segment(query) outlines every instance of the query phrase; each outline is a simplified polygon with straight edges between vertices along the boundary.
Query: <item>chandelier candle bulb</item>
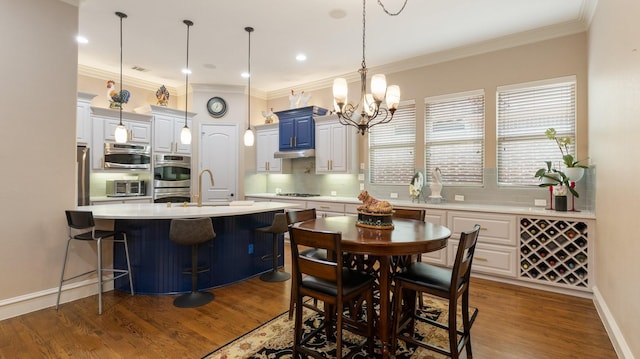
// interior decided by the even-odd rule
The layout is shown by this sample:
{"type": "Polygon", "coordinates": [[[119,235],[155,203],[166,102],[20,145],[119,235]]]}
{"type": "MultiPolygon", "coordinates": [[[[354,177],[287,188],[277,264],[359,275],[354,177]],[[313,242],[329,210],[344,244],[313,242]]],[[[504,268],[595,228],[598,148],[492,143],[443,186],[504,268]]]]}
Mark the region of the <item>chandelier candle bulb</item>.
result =
{"type": "Polygon", "coordinates": [[[387,88],[385,75],[381,74],[377,74],[372,77],[371,84],[371,89],[373,97],[377,103],[383,102],[387,88]]]}

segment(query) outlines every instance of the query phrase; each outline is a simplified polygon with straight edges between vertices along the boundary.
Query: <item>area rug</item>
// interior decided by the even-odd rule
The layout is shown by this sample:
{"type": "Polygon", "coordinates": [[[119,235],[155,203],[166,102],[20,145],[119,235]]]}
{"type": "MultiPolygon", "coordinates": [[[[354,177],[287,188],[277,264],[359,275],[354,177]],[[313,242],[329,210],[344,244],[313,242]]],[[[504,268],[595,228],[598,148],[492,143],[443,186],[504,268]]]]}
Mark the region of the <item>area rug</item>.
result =
{"type": "MultiPolygon", "coordinates": [[[[204,359],[235,359],[239,358],[266,359],[290,359],[292,355],[292,350],[294,327],[294,319],[289,320],[287,311],[281,315],[275,318],[237,339],[225,345],[204,357],[204,359]]],[[[448,348],[448,336],[447,332],[427,324],[419,319],[416,323],[416,333],[425,341],[443,348],[448,348]]],[[[445,324],[448,316],[447,303],[429,296],[424,296],[424,305],[420,315],[445,324]]],[[[439,354],[404,342],[399,339],[396,359],[420,358],[429,359],[440,359],[446,357],[439,354]]],[[[312,340],[314,349],[325,353],[326,358],[335,357],[335,342],[327,341],[323,334],[312,340]]],[[[323,319],[310,309],[304,308],[303,315],[306,327],[317,328],[323,319]]],[[[343,355],[347,353],[359,339],[354,335],[344,331],[343,355]]],[[[366,351],[362,351],[354,355],[354,358],[363,359],[368,357],[366,351]]],[[[379,341],[376,345],[376,357],[380,357],[379,341]]],[[[460,310],[458,309],[459,324],[461,323],[460,310]]]]}

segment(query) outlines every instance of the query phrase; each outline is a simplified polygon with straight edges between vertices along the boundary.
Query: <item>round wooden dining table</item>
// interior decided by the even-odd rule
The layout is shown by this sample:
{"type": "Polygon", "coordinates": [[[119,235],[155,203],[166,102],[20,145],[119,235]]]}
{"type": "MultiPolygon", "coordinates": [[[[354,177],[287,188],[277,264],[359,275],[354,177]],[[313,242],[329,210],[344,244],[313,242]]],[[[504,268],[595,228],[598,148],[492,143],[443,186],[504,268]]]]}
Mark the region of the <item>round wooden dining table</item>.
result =
{"type": "Polygon", "coordinates": [[[340,217],[323,217],[295,224],[297,227],[316,230],[340,232],[342,237],[341,243],[343,251],[354,257],[353,266],[365,264],[364,269],[376,274],[379,288],[379,310],[376,325],[383,358],[389,358],[389,342],[392,316],[391,307],[392,278],[394,273],[408,263],[412,255],[439,250],[446,247],[448,239],[451,235],[451,231],[447,227],[417,220],[393,218],[394,229],[375,229],[356,226],[357,216],[342,216],[340,217]]]}

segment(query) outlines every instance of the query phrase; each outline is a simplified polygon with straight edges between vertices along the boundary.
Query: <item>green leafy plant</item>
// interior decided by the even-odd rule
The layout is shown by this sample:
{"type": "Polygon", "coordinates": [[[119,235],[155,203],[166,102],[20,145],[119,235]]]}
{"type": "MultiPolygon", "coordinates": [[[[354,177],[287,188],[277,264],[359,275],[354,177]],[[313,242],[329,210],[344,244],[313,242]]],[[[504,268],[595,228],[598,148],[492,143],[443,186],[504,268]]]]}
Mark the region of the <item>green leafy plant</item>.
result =
{"type": "Polygon", "coordinates": [[[587,168],[587,166],[579,164],[582,160],[575,160],[574,156],[569,153],[568,147],[571,143],[571,137],[558,137],[555,128],[548,128],[545,132],[546,137],[551,140],[555,141],[558,147],[561,152],[564,164],[567,168],[578,167],[583,168],[587,168]]]}
{"type": "Polygon", "coordinates": [[[552,168],[552,161],[545,161],[546,165],[546,168],[541,168],[536,171],[535,177],[539,179],[544,182],[538,185],[540,187],[562,187],[557,191],[555,191],[557,196],[559,191],[561,194],[564,191],[565,194],[567,189],[571,194],[577,198],[579,198],[579,194],[575,189],[571,187],[571,182],[568,176],[563,172],[559,170],[552,168]]]}

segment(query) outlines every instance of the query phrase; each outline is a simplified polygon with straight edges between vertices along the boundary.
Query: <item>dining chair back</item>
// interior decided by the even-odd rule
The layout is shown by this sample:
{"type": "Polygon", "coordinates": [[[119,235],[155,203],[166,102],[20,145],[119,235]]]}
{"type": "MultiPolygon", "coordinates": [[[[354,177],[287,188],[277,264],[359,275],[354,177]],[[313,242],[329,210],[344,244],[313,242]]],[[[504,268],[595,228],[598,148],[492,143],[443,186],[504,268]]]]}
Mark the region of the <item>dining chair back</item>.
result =
{"type": "Polygon", "coordinates": [[[373,288],[374,278],[369,274],[343,267],[341,240],[341,233],[297,228],[292,226],[290,230],[290,234],[292,257],[296,289],[296,308],[302,308],[303,298],[308,297],[322,301],[324,305],[324,320],[322,324],[305,336],[308,331],[303,331],[303,310],[295,310],[295,323],[293,357],[297,358],[300,353],[314,357],[322,358],[321,354],[305,344],[315,337],[324,329],[328,341],[333,335],[331,329],[335,320],[336,358],[342,358],[343,343],[343,329],[347,329],[365,338],[354,345],[346,357],[350,357],[366,344],[371,357],[373,353],[374,314],[373,305],[373,288]],[[300,248],[311,247],[326,250],[327,258],[321,259],[302,255],[300,248]]]}
{"type": "Polygon", "coordinates": [[[394,311],[395,315],[392,333],[391,352],[395,353],[398,339],[420,346],[455,359],[459,358],[462,348],[465,347],[468,359],[472,358],[470,335],[471,327],[478,313],[478,309],[473,309],[470,316],[469,309],[469,283],[474,253],[480,229],[480,225],[475,225],[471,231],[461,232],[454,264],[451,269],[418,262],[410,264],[405,270],[395,276],[394,303],[394,311]],[[447,349],[432,345],[414,336],[415,320],[418,313],[415,309],[415,294],[421,295],[425,293],[445,299],[448,305],[448,318],[445,325],[429,318],[422,317],[421,320],[436,327],[447,330],[449,342],[449,348],[447,349]],[[461,306],[462,330],[458,330],[458,302],[461,306]],[[403,303],[410,308],[402,310],[403,303]],[[404,330],[409,332],[401,334],[404,330]]]}
{"type": "Polygon", "coordinates": [[[426,211],[425,209],[413,208],[401,208],[393,207],[393,218],[399,218],[412,219],[421,221],[425,221],[426,211]]]}
{"type": "MultiPolygon", "coordinates": [[[[317,218],[317,213],[315,208],[308,208],[310,209],[292,210],[286,211],[287,221],[289,225],[310,220],[317,218]]],[[[326,259],[326,250],[315,248],[307,248],[299,252],[302,256],[318,258],[319,259],[326,259]]],[[[296,295],[295,290],[296,286],[295,283],[296,279],[294,275],[292,279],[293,282],[291,288],[289,312],[289,319],[293,318],[295,307],[295,301],[296,295]]],[[[318,311],[317,300],[314,300],[313,304],[306,302],[302,305],[318,311]]],[[[295,262],[292,262],[292,266],[295,266],[295,262]]]]}

